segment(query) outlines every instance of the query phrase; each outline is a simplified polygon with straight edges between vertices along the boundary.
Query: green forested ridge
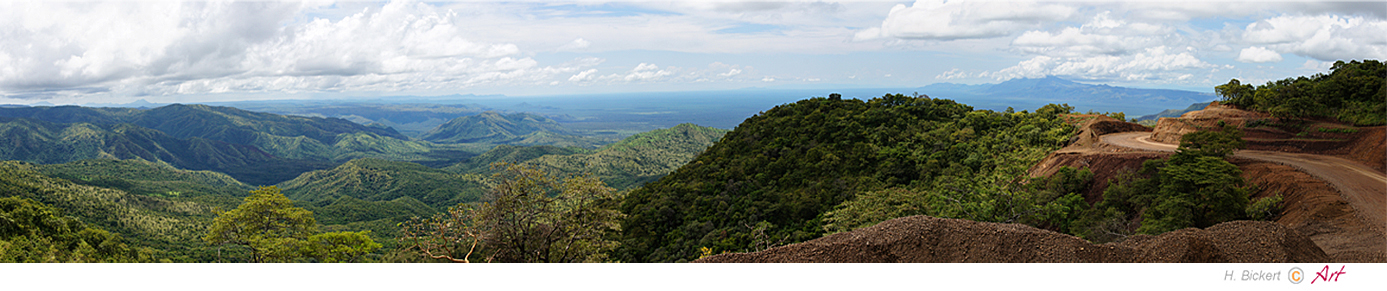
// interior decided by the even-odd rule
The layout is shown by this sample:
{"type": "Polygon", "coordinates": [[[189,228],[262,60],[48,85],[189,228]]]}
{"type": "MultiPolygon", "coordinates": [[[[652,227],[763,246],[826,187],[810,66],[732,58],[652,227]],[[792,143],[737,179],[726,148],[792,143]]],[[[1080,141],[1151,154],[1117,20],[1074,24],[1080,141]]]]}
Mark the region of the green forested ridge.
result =
{"type": "Polygon", "coordinates": [[[0,147],[0,159],[49,164],[89,159],[139,159],[164,162],[180,168],[198,170],[211,170],[225,173],[247,183],[258,184],[278,182],[302,172],[329,166],[326,162],[303,160],[293,160],[276,157],[251,146],[241,145],[195,137],[184,139],[174,138],[160,131],[129,124],[55,123],[24,118],[0,117],[0,137],[7,141],[5,147],[0,147]]]}
{"type": "Polygon", "coordinates": [[[537,146],[524,146],[500,145],[495,148],[456,164],[442,168],[449,171],[464,173],[486,173],[490,171],[490,165],[494,163],[508,163],[517,164],[548,155],[569,155],[594,152],[591,150],[575,147],[537,146]]]}
{"type": "Polygon", "coordinates": [[[722,137],[726,130],[689,124],[681,124],[671,128],[654,130],[633,135],[618,142],[607,145],[595,151],[572,147],[537,146],[533,147],[501,146],[461,163],[445,168],[450,171],[465,173],[493,174],[490,164],[499,162],[532,165],[557,175],[591,175],[618,189],[631,189],[664,176],[686,163],[722,137]]]}
{"type": "Polygon", "coordinates": [[[1377,60],[1354,61],[1350,62],[1338,61],[1332,66],[1329,74],[1319,73],[1307,78],[1303,76],[1268,82],[1264,85],[1241,84],[1236,78],[1226,84],[1215,87],[1216,93],[1222,97],[1225,104],[1236,105],[1244,109],[1269,112],[1276,117],[1334,117],[1341,121],[1359,125],[1378,125],[1387,124],[1387,65],[1377,60]]]}
{"type": "Polygon", "coordinates": [[[437,143],[479,143],[525,145],[539,145],[595,147],[612,141],[601,138],[577,136],[552,119],[529,113],[519,113],[503,114],[492,111],[488,111],[480,114],[455,118],[421,135],[420,139],[437,143]]]}
{"type": "Polygon", "coordinates": [[[124,160],[92,159],[59,164],[39,165],[33,166],[37,171],[47,176],[64,179],[80,184],[122,190],[132,194],[165,197],[194,197],[212,195],[219,195],[231,197],[243,196],[252,187],[222,173],[211,171],[197,171],[178,169],[170,165],[135,159],[124,160]]]}
{"type": "MultiPolygon", "coordinates": [[[[216,214],[215,209],[228,206],[223,201],[231,200],[234,207],[234,199],[217,199],[213,197],[226,197],[216,194],[197,197],[163,197],[131,194],[125,191],[78,184],[67,180],[49,177],[39,173],[36,165],[14,161],[2,161],[0,165],[0,197],[14,197],[30,199],[56,208],[88,225],[119,234],[132,246],[155,249],[154,257],[179,261],[212,261],[216,252],[197,240],[216,214]]],[[[125,181],[130,184],[142,183],[125,181]]]]}
{"type": "Polygon", "coordinates": [[[303,136],[327,144],[335,142],[337,135],[344,133],[369,132],[378,135],[407,140],[408,138],[388,128],[369,127],[338,118],[324,118],[281,115],[248,111],[229,107],[173,104],[145,111],[129,123],[163,131],[173,136],[183,138],[198,137],[241,144],[253,144],[256,132],[277,136],[292,137],[303,136]]]}
{"type": "Polygon", "coordinates": [[[615,189],[631,189],[664,176],[687,163],[721,138],[728,131],[686,123],[667,129],[654,130],[630,136],[616,143],[610,144],[592,153],[581,153],[569,155],[544,155],[527,162],[560,174],[569,175],[587,174],[598,178],[615,189]]]}
{"type": "Polygon", "coordinates": [[[321,169],[355,158],[374,157],[415,162],[438,166],[455,163],[490,148],[491,144],[439,144],[412,140],[387,128],[364,126],[340,119],[287,116],[246,111],[233,108],[198,105],[172,105],[148,110],[89,108],[71,106],[6,108],[0,110],[0,135],[14,145],[0,149],[0,158],[40,163],[60,163],[93,158],[120,159],[137,158],[168,163],[179,168],[220,171],[248,183],[259,185],[273,184],[290,179],[306,171],[321,169]]]}
{"type": "Polygon", "coordinates": [[[309,172],[279,185],[287,196],[292,199],[314,203],[322,201],[335,201],[339,197],[347,196],[369,201],[388,201],[403,197],[411,197],[429,205],[444,207],[464,202],[471,202],[480,199],[482,190],[476,181],[466,176],[407,162],[399,162],[370,158],[353,160],[331,169],[309,172]]]}
{"type": "Polygon", "coordinates": [[[798,242],[818,237],[825,232],[824,213],[864,192],[911,186],[923,187],[943,181],[956,181],[972,175],[988,175],[995,167],[1030,163],[1062,145],[1073,132],[1073,127],[1061,121],[1060,114],[1071,112],[1072,107],[1048,105],[1033,113],[978,111],[953,101],[895,94],[864,101],[835,98],[814,98],[775,107],[748,119],[706,151],[670,175],[632,191],[621,207],[629,216],[623,224],[623,243],[616,255],[619,260],[637,262],[678,261],[696,259],[699,247],[710,247],[718,251],[744,251],[773,242],[798,242]]]}

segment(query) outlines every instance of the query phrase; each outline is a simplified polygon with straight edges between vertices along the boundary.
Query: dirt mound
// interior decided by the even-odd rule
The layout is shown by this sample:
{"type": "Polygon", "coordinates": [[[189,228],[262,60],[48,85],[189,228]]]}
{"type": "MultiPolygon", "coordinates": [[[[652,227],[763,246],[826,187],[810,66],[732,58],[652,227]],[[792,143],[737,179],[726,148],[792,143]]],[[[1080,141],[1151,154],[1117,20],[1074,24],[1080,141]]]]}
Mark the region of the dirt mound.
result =
{"type": "Polygon", "coordinates": [[[1233,163],[1243,171],[1242,177],[1251,184],[1257,185],[1258,192],[1252,194],[1253,199],[1282,195],[1284,208],[1277,222],[1307,236],[1325,251],[1333,262],[1387,262],[1387,239],[1381,230],[1373,230],[1374,225],[1357,216],[1353,207],[1329,184],[1308,174],[1286,165],[1247,159],[1232,159],[1233,163]]]}
{"type": "Polygon", "coordinates": [[[1103,115],[1073,115],[1071,121],[1077,123],[1078,132],[1069,140],[1068,146],[1073,147],[1091,146],[1100,143],[1099,136],[1112,133],[1138,131],[1152,131],[1152,128],[1138,124],[1123,121],[1103,115]]]}
{"type": "Polygon", "coordinates": [[[1100,136],[1113,133],[1144,131],[1149,133],[1153,128],[1134,123],[1126,122],[1102,115],[1071,115],[1071,122],[1076,123],[1077,132],[1066,147],[1049,154],[1029,170],[1028,174],[1033,177],[1051,176],[1062,166],[1077,168],[1088,168],[1094,173],[1093,184],[1083,195],[1090,204],[1101,199],[1102,193],[1107,187],[1107,181],[1126,169],[1135,170],[1140,169],[1141,163],[1148,159],[1163,158],[1169,154],[1138,152],[1125,148],[1110,146],[1102,142],[1100,136]]]}
{"type": "Polygon", "coordinates": [[[1062,166],[1067,166],[1075,168],[1088,168],[1094,175],[1091,183],[1082,195],[1088,203],[1095,203],[1101,200],[1103,191],[1109,186],[1109,181],[1124,171],[1136,171],[1140,169],[1143,162],[1150,159],[1161,159],[1171,155],[1167,153],[1136,152],[1120,153],[1087,153],[1070,151],[1072,152],[1056,152],[1046,157],[1030,170],[1029,175],[1033,177],[1041,177],[1053,175],[1062,166]]]}
{"type": "Polygon", "coordinates": [[[1190,228],[1155,236],[1135,236],[1122,242],[1094,245],[1076,237],[1017,224],[990,223],[922,216],[913,216],[889,220],[873,226],[804,242],[751,253],[722,254],[699,259],[694,262],[721,263],[798,263],[815,262],[838,263],[877,263],[900,262],[925,263],[972,262],[1012,263],[1031,262],[1075,263],[1081,262],[1321,262],[1330,259],[1310,239],[1281,225],[1269,222],[1236,221],[1220,224],[1203,230],[1190,228]]]}
{"type": "Polygon", "coordinates": [[[1220,122],[1227,126],[1236,126],[1241,127],[1255,120],[1261,120],[1269,118],[1268,114],[1237,109],[1230,106],[1221,105],[1217,102],[1213,102],[1203,110],[1187,112],[1178,118],[1160,118],[1155,126],[1151,140],[1157,142],[1178,144],[1181,137],[1185,134],[1197,131],[1218,128],[1220,122]]]}
{"type": "Polygon", "coordinates": [[[1350,159],[1363,162],[1368,165],[1379,171],[1387,172],[1387,127],[1381,126],[1376,127],[1360,128],[1360,130],[1346,146],[1341,148],[1343,152],[1334,154],[1350,159]]]}

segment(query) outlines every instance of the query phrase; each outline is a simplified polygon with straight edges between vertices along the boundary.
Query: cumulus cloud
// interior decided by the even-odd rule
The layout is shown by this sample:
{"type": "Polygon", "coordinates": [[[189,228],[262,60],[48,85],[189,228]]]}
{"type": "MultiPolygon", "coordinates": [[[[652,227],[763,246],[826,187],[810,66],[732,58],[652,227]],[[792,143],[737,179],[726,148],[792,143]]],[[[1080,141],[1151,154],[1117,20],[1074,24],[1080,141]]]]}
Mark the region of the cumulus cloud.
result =
{"type": "Polygon", "coordinates": [[[902,4],[894,6],[880,27],[874,27],[863,30],[855,34],[853,39],[859,41],[890,37],[905,39],[951,40],[1006,36],[1013,32],[1038,26],[1043,23],[1068,19],[1076,13],[1077,9],[1073,7],[1059,4],[1040,4],[1028,1],[1007,2],[995,1],[961,1],[921,0],[908,7],[902,4]]]}
{"type": "Polygon", "coordinates": [[[1109,11],[1104,11],[1093,17],[1089,22],[1077,27],[1067,27],[1055,33],[1039,30],[1027,31],[1012,41],[1012,48],[1021,52],[1054,56],[1077,57],[1095,55],[1121,55],[1151,47],[1177,42],[1179,40],[1168,39],[1176,36],[1171,36],[1174,29],[1165,25],[1145,23],[1130,23],[1124,20],[1112,18],[1109,11]]]}
{"type": "Polygon", "coordinates": [[[1387,33],[1387,20],[1359,16],[1319,15],[1315,16],[1293,15],[1283,15],[1248,24],[1241,32],[1241,37],[1244,42],[1263,46],[1269,50],[1284,53],[1291,53],[1324,61],[1331,61],[1343,59],[1361,59],[1365,58],[1380,59],[1387,58],[1387,33]]]}
{"type": "Polygon", "coordinates": [[[1236,60],[1240,62],[1251,63],[1257,63],[1278,62],[1284,60],[1280,54],[1262,47],[1250,47],[1242,50],[1236,60]]]}
{"type": "Polygon", "coordinates": [[[579,73],[572,76],[568,79],[571,82],[580,82],[589,81],[593,79],[595,75],[594,74],[598,71],[595,69],[590,69],[579,73]]]}
{"type": "Polygon", "coordinates": [[[942,79],[946,80],[953,79],[959,79],[966,78],[970,77],[968,73],[962,71],[957,68],[954,68],[950,70],[942,73],[933,77],[936,79],[942,79]]]}
{"type": "MultiPolygon", "coordinates": [[[[128,95],[154,95],[218,93],[376,91],[423,91],[456,89],[484,85],[548,82],[548,77],[582,70],[581,61],[572,66],[542,66],[530,57],[524,57],[516,44],[468,40],[467,20],[455,13],[423,3],[396,1],[333,19],[296,19],[302,11],[314,9],[311,5],[279,2],[188,2],[48,3],[6,2],[0,4],[0,65],[0,95],[19,96],[41,91],[50,96],[69,91],[70,95],[90,94],[90,87],[128,95]]],[[[585,40],[577,39],[569,45],[587,44],[585,40]]]]}
{"type": "Polygon", "coordinates": [[[737,75],[742,73],[742,70],[733,68],[734,69],[731,69],[727,72],[718,74],[718,76],[727,77],[729,77],[737,75]]]}
{"type": "Polygon", "coordinates": [[[1017,78],[1039,78],[1051,75],[1065,76],[1078,79],[1093,80],[1115,80],[1132,81],[1155,80],[1181,80],[1191,78],[1193,69],[1213,68],[1217,67],[1197,58],[1188,52],[1175,53],[1168,47],[1161,46],[1147,49],[1142,52],[1126,56],[1115,56],[1105,55],[1081,58],[1067,58],[1039,56],[1021,62],[1014,66],[993,72],[986,72],[980,75],[1001,80],[1017,78]]]}

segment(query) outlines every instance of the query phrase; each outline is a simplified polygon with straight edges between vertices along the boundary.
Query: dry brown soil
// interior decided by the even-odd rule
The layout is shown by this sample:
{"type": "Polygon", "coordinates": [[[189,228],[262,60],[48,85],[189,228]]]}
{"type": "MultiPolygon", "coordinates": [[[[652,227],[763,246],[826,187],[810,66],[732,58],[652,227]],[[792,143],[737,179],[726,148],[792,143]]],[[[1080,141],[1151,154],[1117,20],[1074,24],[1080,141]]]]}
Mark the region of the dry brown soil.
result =
{"type": "Polygon", "coordinates": [[[994,263],[1059,263],[1198,262],[1202,263],[1291,262],[1322,262],[1331,260],[1309,238],[1280,224],[1269,222],[1239,221],[1223,223],[1204,229],[1188,228],[1155,236],[1139,235],[1120,242],[1095,245],[1076,237],[1018,224],[993,223],[919,216],[911,216],[889,220],[873,226],[836,234],[801,243],[778,247],[758,252],[714,255],[694,261],[700,263],[801,263],[823,262],[844,263],[956,263],[965,262],[994,263]]]}

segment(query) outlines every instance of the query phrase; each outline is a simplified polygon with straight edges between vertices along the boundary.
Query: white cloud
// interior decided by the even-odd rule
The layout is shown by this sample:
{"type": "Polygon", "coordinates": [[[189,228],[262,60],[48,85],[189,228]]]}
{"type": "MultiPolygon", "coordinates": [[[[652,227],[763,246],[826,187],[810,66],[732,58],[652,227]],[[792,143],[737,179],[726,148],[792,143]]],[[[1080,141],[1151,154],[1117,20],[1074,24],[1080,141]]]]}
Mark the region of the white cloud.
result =
{"type": "MultiPolygon", "coordinates": [[[[443,91],[482,86],[546,83],[556,75],[575,72],[587,65],[582,60],[558,66],[542,66],[514,44],[469,40],[468,19],[428,4],[397,0],[379,7],[371,7],[334,19],[304,19],[300,13],[317,8],[305,4],[273,2],[238,2],[0,3],[0,54],[0,96],[78,95],[102,92],[130,95],[168,95],[173,94],[372,91],[383,92],[416,91],[443,91]]],[[[587,44],[586,40],[576,39],[570,45],[587,44]]]]}
{"type": "Polygon", "coordinates": [[[1063,58],[1044,56],[1039,56],[1021,62],[1014,66],[993,72],[983,72],[981,76],[1004,80],[1016,78],[1039,78],[1051,75],[1065,76],[1083,80],[1166,81],[1188,79],[1187,75],[1194,69],[1214,68],[1215,66],[1199,59],[1187,52],[1172,53],[1169,48],[1163,46],[1146,49],[1142,52],[1127,56],[1116,56],[1104,55],[1081,58],[1063,58]]]}
{"type": "Polygon", "coordinates": [[[734,69],[731,69],[727,72],[718,74],[718,76],[727,77],[729,77],[737,75],[742,73],[742,70],[733,68],[734,69]]]}
{"type": "Polygon", "coordinates": [[[764,82],[774,82],[775,80],[775,78],[768,76],[764,77],[763,77],[761,81],[764,82]]]}
{"type": "Polygon", "coordinates": [[[1093,17],[1089,22],[1078,27],[1067,27],[1056,33],[1038,30],[1025,32],[1012,41],[1012,48],[1021,52],[1054,56],[1079,57],[1097,55],[1121,55],[1151,47],[1178,43],[1179,39],[1171,39],[1172,28],[1160,24],[1132,23],[1119,19],[1112,19],[1110,11],[1104,11],[1093,17]]]}
{"type": "Polygon", "coordinates": [[[1284,60],[1280,54],[1262,47],[1250,47],[1242,50],[1236,60],[1240,62],[1249,63],[1257,63],[1278,62],[1284,60]]]}
{"type": "Polygon", "coordinates": [[[591,42],[586,40],[582,38],[578,38],[558,48],[559,51],[565,51],[578,50],[582,49],[587,48],[591,46],[591,42]]]}
{"type": "Polygon", "coordinates": [[[942,73],[934,77],[936,79],[945,79],[943,80],[968,78],[969,74],[960,70],[957,67],[942,73]]]}
{"type": "Polygon", "coordinates": [[[581,72],[570,77],[568,80],[572,82],[580,82],[589,81],[593,79],[594,75],[597,71],[597,69],[590,69],[585,71],[581,72]]]}
{"type": "Polygon", "coordinates": [[[1247,43],[1264,46],[1268,49],[1285,53],[1291,53],[1324,61],[1331,61],[1345,59],[1380,59],[1387,58],[1387,30],[1387,20],[1367,18],[1359,16],[1346,17],[1335,15],[1304,16],[1300,15],[1283,15],[1248,24],[1241,33],[1242,40],[1247,43]]]}
{"type": "Polygon", "coordinates": [[[645,81],[656,80],[662,77],[668,76],[673,74],[673,72],[664,70],[660,70],[658,66],[654,64],[641,63],[627,74],[619,78],[625,81],[645,81]]]}
{"type": "Polygon", "coordinates": [[[873,27],[860,31],[854,35],[854,40],[860,41],[881,38],[948,40],[997,37],[1007,35],[1013,32],[1037,26],[1042,23],[1067,19],[1076,13],[1077,9],[1069,6],[1056,4],[1040,4],[1029,1],[1006,2],[994,1],[959,1],[921,0],[908,7],[900,3],[892,8],[880,27],[873,27]]]}

